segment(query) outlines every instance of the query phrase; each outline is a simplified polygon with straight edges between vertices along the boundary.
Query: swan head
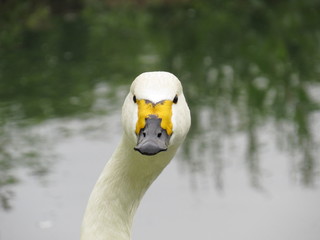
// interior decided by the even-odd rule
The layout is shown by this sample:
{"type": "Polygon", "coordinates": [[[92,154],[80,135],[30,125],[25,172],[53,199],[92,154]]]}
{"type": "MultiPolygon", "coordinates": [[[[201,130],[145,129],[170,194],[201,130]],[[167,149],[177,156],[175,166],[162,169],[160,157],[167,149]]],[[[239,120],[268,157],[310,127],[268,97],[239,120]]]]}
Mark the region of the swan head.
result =
{"type": "Polygon", "coordinates": [[[190,112],[183,93],[183,89],[181,84],[177,77],[170,73],[166,72],[147,72],[139,75],[133,82],[124,103],[122,110],[122,123],[125,136],[132,144],[134,149],[144,155],[154,155],[170,149],[176,149],[184,140],[189,130],[191,122],[190,112]]]}

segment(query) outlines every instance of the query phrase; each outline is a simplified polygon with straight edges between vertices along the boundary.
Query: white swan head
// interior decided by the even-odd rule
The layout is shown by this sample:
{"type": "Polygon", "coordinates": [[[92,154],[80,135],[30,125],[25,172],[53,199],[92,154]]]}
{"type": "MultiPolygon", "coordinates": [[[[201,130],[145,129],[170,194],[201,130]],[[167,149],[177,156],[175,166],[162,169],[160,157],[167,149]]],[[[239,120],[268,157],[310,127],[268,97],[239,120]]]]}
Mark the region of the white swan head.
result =
{"type": "Polygon", "coordinates": [[[145,155],[154,155],[162,151],[170,150],[171,148],[176,150],[179,145],[183,142],[189,130],[191,122],[190,112],[184,96],[182,86],[177,77],[170,73],[166,72],[147,72],[139,75],[133,82],[131,86],[130,91],[125,100],[122,110],[122,122],[125,136],[134,147],[134,149],[145,155]]]}

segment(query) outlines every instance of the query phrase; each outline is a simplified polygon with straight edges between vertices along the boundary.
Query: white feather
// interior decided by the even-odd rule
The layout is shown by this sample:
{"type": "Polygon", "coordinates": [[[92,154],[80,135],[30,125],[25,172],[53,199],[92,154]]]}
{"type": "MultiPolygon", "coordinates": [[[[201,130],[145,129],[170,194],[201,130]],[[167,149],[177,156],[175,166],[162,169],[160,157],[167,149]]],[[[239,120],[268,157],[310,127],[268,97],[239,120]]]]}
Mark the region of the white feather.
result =
{"type": "Polygon", "coordinates": [[[106,165],[95,186],[90,196],[83,220],[81,232],[81,240],[130,240],[131,228],[134,215],[142,197],[151,184],[157,177],[174,156],[178,147],[183,141],[189,129],[191,121],[189,109],[183,95],[181,83],[173,74],[165,72],[148,72],[138,76],[132,84],[128,95],[125,100],[122,110],[122,124],[124,130],[121,142],[106,165]],[[164,100],[173,100],[176,95],[178,96],[178,103],[172,106],[172,112],[173,134],[171,138],[168,150],[157,154],[153,156],[146,156],[141,154],[133,149],[137,141],[137,137],[135,133],[135,127],[137,119],[137,107],[133,100],[134,95],[139,99],[146,99],[154,102],[158,102],[164,100]]]}

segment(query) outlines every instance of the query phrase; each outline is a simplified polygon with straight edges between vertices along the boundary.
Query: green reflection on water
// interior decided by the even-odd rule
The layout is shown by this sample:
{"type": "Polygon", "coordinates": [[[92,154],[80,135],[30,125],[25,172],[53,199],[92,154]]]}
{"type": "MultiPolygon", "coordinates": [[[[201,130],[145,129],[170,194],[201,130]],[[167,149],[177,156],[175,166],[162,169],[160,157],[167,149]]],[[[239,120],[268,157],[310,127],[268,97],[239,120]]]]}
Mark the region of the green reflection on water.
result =
{"type": "Polygon", "coordinates": [[[112,112],[122,101],[117,94],[118,87],[129,84],[135,76],[144,71],[165,70],[175,73],[183,82],[192,113],[193,126],[184,148],[185,162],[192,170],[213,163],[217,185],[222,187],[223,158],[218,155],[226,137],[232,138],[238,132],[245,132],[247,151],[245,157],[253,185],[259,186],[259,129],[270,123],[275,130],[275,139],[284,145],[287,152],[300,158],[299,172],[304,185],[312,185],[316,176],[317,167],[315,134],[312,128],[315,114],[319,112],[319,88],[320,58],[319,3],[315,1],[293,1],[282,3],[263,1],[214,1],[188,1],[184,3],[164,4],[160,2],[142,6],[133,4],[112,6],[93,1],[89,3],[71,1],[65,6],[44,4],[3,3],[0,22],[0,132],[1,136],[0,157],[0,198],[4,207],[8,207],[11,194],[8,187],[18,181],[12,171],[20,166],[26,166],[38,175],[46,174],[51,163],[47,152],[41,147],[46,141],[30,133],[29,129],[52,119],[91,117],[112,112]],[[115,103],[113,107],[97,108],[97,89],[102,84],[107,84],[109,90],[98,99],[115,103]]]}

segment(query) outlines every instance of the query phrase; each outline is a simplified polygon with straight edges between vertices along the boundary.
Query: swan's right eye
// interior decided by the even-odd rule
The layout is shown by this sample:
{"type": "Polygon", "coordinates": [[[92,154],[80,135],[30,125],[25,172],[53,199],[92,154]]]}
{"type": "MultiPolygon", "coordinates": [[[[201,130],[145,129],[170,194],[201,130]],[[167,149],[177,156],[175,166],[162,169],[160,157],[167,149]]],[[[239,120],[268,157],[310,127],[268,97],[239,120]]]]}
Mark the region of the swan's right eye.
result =
{"type": "Polygon", "coordinates": [[[133,99],[134,103],[136,103],[137,102],[136,97],[134,94],[133,99]]]}
{"type": "Polygon", "coordinates": [[[176,95],[173,100],[173,102],[175,105],[178,101],[178,96],[176,95]]]}

